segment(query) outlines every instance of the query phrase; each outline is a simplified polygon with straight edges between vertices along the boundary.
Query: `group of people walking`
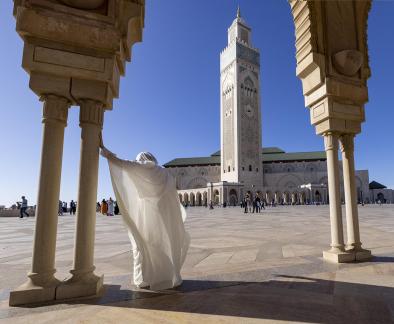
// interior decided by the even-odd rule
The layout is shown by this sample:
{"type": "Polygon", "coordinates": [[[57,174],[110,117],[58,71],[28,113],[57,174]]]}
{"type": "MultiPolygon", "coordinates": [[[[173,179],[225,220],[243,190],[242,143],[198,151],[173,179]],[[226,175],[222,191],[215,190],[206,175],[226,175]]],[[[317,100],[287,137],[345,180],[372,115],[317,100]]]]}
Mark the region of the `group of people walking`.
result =
{"type": "Polygon", "coordinates": [[[59,200],[58,209],[58,214],[59,216],[63,216],[64,214],[68,213],[71,215],[75,215],[76,213],[77,203],[73,200],[70,201],[69,206],[67,202],[59,200]]]}
{"type": "Polygon", "coordinates": [[[263,208],[265,210],[266,201],[258,196],[253,197],[247,194],[241,202],[241,209],[242,207],[244,209],[244,213],[260,213],[263,208]]]}
{"type": "Polygon", "coordinates": [[[118,215],[119,213],[119,208],[117,202],[115,201],[110,197],[108,200],[103,199],[101,202],[97,202],[97,209],[96,207],[97,212],[99,212],[104,215],[111,216],[118,215]]]}

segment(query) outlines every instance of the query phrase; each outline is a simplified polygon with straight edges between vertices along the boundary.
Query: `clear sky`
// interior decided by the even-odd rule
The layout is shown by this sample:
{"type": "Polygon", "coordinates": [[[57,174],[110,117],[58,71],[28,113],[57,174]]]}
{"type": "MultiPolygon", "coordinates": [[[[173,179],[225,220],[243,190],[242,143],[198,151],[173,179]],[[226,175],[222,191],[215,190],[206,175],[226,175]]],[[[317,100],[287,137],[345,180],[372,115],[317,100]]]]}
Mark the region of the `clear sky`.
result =
{"type": "MultiPolygon", "coordinates": [[[[128,64],[126,76],[121,80],[120,99],[114,101],[114,110],[105,114],[104,140],[106,146],[121,157],[131,159],[140,151],[147,150],[155,154],[161,164],[177,157],[206,156],[220,148],[219,99],[219,53],[227,44],[227,29],[235,17],[237,4],[241,6],[242,15],[253,30],[253,45],[261,50],[263,146],[277,146],[287,151],[302,151],[323,150],[323,139],[314,133],[314,129],[310,124],[308,111],[304,106],[300,82],[295,75],[294,27],[287,0],[204,0],[200,1],[170,0],[147,0],[144,42],[134,45],[132,62],[128,64]]],[[[15,32],[15,23],[12,13],[12,0],[0,2],[0,89],[1,93],[0,126],[1,151],[0,158],[0,204],[9,205],[19,199],[24,193],[32,204],[36,202],[41,146],[41,104],[36,96],[28,89],[28,76],[21,67],[23,42],[15,32]]],[[[374,1],[368,26],[370,56],[372,76],[369,82],[369,102],[366,107],[366,121],[363,125],[363,132],[356,139],[356,168],[369,170],[370,180],[376,180],[394,189],[394,145],[393,128],[394,116],[393,101],[394,1],[374,1]]],[[[61,199],[68,201],[76,198],[78,179],[80,130],[78,124],[78,107],[71,107],[65,139],[61,193],[61,199]]],[[[113,195],[106,161],[100,157],[99,191],[98,199],[113,195]]]]}

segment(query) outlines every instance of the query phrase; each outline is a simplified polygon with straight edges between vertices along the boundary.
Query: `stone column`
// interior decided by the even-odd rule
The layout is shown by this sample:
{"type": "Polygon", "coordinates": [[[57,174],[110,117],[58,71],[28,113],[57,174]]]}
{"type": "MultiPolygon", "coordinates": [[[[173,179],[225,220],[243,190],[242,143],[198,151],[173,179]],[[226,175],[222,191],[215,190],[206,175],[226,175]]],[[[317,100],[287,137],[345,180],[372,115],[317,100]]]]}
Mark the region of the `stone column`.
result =
{"type": "Polygon", "coordinates": [[[329,132],[324,134],[324,140],[327,159],[327,166],[328,184],[330,199],[330,214],[331,236],[331,250],[322,252],[324,259],[336,262],[346,262],[354,260],[354,254],[345,252],[343,230],[342,215],[340,191],[339,167],[338,156],[338,134],[329,132]]]}
{"type": "Polygon", "coordinates": [[[57,294],[57,299],[73,298],[74,297],[97,295],[102,287],[103,281],[103,276],[99,277],[94,274],[94,250],[95,234],[96,214],[97,192],[98,176],[99,158],[100,133],[102,129],[104,111],[103,104],[99,102],[91,100],[82,100],[80,103],[80,126],[82,130],[79,185],[77,205],[77,219],[73,270],[70,271],[72,276],[63,286],[59,287],[57,294]]]}
{"type": "Polygon", "coordinates": [[[64,130],[66,126],[68,114],[68,109],[70,105],[69,101],[65,98],[53,95],[48,95],[41,98],[44,102],[43,109],[43,134],[41,160],[40,174],[39,181],[33,251],[31,272],[28,274],[29,280],[10,294],[10,306],[24,304],[54,300],[56,288],[59,282],[54,276],[55,270],[55,258],[59,199],[61,176],[64,135],[64,130]]]}
{"type": "Polygon", "coordinates": [[[365,260],[371,258],[371,251],[362,249],[361,246],[358,215],[357,197],[357,193],[355,179],[354,152],[354,134],[346,134],[341,136],[340,140],[341,146],[343,170],[344,187],[345,195],[346,211],[347,233],[347,250],[353,250],[356,255],[356,260],[365,260]]]}

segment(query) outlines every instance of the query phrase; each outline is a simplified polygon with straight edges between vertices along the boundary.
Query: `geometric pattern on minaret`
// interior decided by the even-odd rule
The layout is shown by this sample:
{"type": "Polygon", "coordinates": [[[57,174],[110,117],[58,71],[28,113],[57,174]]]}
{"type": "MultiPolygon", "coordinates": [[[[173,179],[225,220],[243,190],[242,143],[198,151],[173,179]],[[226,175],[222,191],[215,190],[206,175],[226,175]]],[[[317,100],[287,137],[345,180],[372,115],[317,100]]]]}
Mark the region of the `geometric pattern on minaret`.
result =
{"type": "Polygon", "coordinates": [[[228,46],[220,53],[220,77],[221,110],[221,181],[243,183],[245,190],[257,191],[262,189],[263,184],[262,155],[260,93],[260,57],[259,50],[252,47],[251,42],[251,29],[241,16],[240,10],[238,7],[237,16],[228,30],[228,46]]]}

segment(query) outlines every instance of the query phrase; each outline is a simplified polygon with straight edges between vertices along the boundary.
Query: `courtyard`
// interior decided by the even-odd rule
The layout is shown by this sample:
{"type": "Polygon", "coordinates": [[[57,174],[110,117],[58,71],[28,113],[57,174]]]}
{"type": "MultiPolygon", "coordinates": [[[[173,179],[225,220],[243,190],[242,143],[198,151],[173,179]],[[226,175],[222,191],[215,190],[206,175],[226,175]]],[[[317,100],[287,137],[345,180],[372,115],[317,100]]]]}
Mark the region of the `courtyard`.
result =
{"type": "MultiPolygon", "coordinates": [[[[95,256],[96,274],[104,274],[105,287],[102,296],[96,298],[27,307],[8,307],[9,292],[24,282],[31,265],[34,219],[0,218],[0,322],[25,323],[145,323],[201,322],[212,323],[231,323],[283,321],[330,323],[394,323],[394,205],[359,205],[361,238],[364,247],[372,250],[374,257],[371,262],[344,264],[333,264],[322,261],[322,251],[328,249],[330,238],[329,211],[328,206],[284,206],[269,208],[259,214],[244,214],[240,208],[217,208],[212,211],[203,207],[189,208],[186,227],[191,236],[191,244],[182,273],[184,282],[178,289],[156,292],[132,287],[132,266],[129,240],[120,216],[108,217],[97,214],[95,256]]],[[[57,278],[63,280],[68,276],[67,271],[72,268],[75,220],[74,216],[59,216],[56,258],[57,278]]]]}

